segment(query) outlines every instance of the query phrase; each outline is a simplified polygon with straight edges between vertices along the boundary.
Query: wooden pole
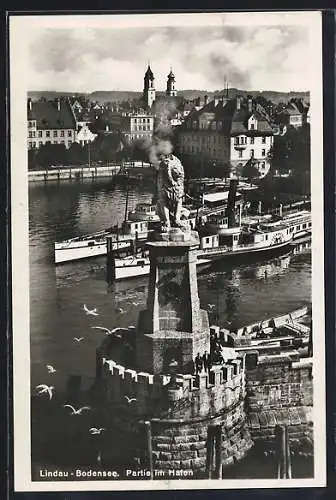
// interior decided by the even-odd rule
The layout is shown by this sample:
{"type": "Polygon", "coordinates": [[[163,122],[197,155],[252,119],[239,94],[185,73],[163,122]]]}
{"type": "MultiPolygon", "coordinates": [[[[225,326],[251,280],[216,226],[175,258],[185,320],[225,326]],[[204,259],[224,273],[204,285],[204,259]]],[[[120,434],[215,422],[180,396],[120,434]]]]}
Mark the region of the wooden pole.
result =
{"type": "Polygon", "coordinates": [[[126,198],[125,209],[124,222],[126,222],[128,213],[128,209],[129,193],[129,171],[127,171],[127,183],[126,198]]]}
{"type": "Polygon", "coordinates": [[[291,479],[291,464],[289,444],[288,435],[288,428],[283,425],[276,427],[276,448],[278,464],[277,469],[277,475],[278,479],[291,479]]]}
{"type": "Polygon", "coordinates": [[[146,441],[147,446],[148,462],[150,473],[150,479],[154,479],[153,466],[152,443],[152,439],[151,422],[149,421],[145,421],[144,423],[145,427],[146,441]]]}
{"type": "Polygon", "coordinates": [[[215,478],[220,479],[222,479],[222,432],[221,425],[217,425],[215,429],[215,478]]]}
{"type": "Polygon", "coordinates": [[[214,426],[210,425],[208,427],[207,448],[207,449],[206,472],[209,479],[213,478],[212,477],[213,468],[214,454],[214,426]]]}

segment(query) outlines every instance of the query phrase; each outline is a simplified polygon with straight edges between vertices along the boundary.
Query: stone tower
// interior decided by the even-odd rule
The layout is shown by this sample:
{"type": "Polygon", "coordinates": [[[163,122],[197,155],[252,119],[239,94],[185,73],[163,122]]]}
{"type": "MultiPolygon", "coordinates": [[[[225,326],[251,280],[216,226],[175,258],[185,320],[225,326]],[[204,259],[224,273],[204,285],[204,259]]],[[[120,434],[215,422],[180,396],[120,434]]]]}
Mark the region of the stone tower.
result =
{"type": "Polygon", "coordinates": [[[154,76],[149,64],[145,74],[144,79],[144,86],[143,95],[144,105],[149,108],[151,108],[155,100],[155,93],[154,80],[154,76]]]}
{"type": "Polygon", "coordinates": [[[201,309],[198,294],[196,264],[199,241],[198,233],[189,231],[185,232],[177,229],[170,229],[169,233],[160,235],[161,239],[148,243],[151,265],[150,269],[149,286],[146,310],[142,311],[139,316],[137,342],[136,349],[138,366],[152,373],[169,373],[169,365],[174,359],[178,364],[179,373],[187,373],[192,371],[193,361],[198,353],[203,355],[205,351],[210,351],[210,342],[209,325],[207,312],[201,309]]]}
{"type": "Polygon", "coordinates": [[[167,84],[166,95],[169,96],[175,97],[177,95],[177,91],[175,88],[175,76],[171,69],[169,74],[168,75],[167,80],[167,84]]]}

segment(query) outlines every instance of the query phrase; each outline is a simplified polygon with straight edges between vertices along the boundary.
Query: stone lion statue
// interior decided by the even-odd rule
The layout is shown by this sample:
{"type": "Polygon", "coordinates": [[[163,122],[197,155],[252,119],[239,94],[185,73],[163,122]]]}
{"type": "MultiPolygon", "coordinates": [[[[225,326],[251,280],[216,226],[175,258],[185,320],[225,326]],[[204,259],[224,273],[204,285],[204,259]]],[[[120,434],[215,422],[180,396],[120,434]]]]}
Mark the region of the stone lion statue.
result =
{"type": "Polygon", "coordinates": [[[184,227],[184,225],[181,221],[181,215],[183,210],[182,205],[182,200],[184,193],[184,169],[179,159],[172,154],[161,155],[161,158],[158,171],[157,186],[158,210],[162,225],[163,232],[172,227],[184,227]]]}

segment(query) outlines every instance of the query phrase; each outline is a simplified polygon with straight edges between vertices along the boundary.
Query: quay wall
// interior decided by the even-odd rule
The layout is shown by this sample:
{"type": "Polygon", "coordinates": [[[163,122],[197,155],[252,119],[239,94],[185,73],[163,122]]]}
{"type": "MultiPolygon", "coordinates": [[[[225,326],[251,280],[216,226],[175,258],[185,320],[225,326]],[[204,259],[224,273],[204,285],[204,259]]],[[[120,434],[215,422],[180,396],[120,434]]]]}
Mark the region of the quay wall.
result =
{"type": "Polygon", "coordinates": [[[281,354],[273,356],[260,356],[256,353],[248,353],[246,357],[246,392],[245,401],[249,430],[254,441],[262,440],[275,443],[275,426],[280,425],[288,426],[289,439],[293,440],[304,437],[312,441],[313,423],[312,419],[313,397],[312,358],[295,359],[295,355],[281,354]]]}
{"type": "Polygon", "coordinates": [[[116,164],[114,163],[107,166],[88,166],[90,165],[62,167],[64,166],[38,170],[30,170],[28,173],[28,181],[44,181],[77,180],[89,178],[118,176],[139,179],[147,178],[152,175],[152,169],[149,163],[136,161],[134,162],[127,162],[120,164],[116,164]]]}

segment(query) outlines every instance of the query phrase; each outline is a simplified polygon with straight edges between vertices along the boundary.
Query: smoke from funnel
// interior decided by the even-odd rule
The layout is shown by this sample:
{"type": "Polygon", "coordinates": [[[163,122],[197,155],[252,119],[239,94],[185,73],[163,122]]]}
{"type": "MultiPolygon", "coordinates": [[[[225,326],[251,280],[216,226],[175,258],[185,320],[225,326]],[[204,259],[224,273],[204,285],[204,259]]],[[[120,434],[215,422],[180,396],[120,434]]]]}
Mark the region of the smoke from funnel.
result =
{"type": "Polygon", "coordinates": [[[158,170],[161,155],[167,155],[173,152],[173,145],[170,139],[172,134],[172,128],[170,122],[170,117],[176,113],[176,105],[174,101],[155,101],[155,125],[153,137],[142,141],[143,142],[138,145],[147,152],[151,164],[158,170]]]}

